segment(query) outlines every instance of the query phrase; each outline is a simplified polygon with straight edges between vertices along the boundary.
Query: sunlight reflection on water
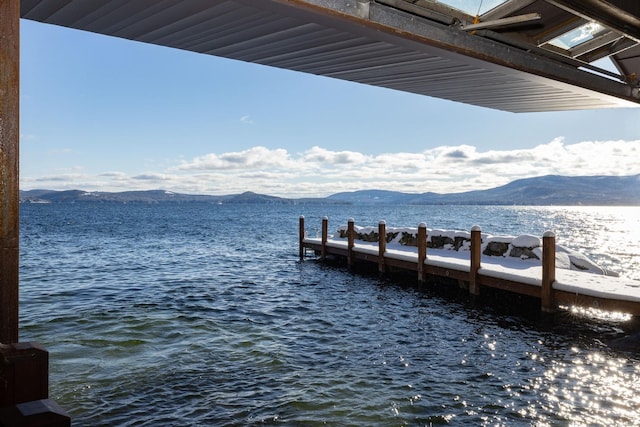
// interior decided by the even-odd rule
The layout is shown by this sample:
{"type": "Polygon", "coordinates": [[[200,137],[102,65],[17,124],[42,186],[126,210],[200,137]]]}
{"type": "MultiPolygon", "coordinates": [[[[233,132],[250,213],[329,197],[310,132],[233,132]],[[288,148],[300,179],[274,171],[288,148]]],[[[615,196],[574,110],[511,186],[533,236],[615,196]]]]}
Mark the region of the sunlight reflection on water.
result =
{"type": "Polygon", "coordinates": [[[622,276],[636,280],[640,280],[640,207],[545,207],[536,209],[548,212],[548,216],[542,222],[543,226],[556,232],[559,244],[583,253],[600,264],[604,268],[618,273],[622,276]]]}
{"type": "MultiPolygon", "coordinates": [[[[581,426],[586,425],[611,425],[611,420],[616,420],[616,425],[640,426],[640,368],[627,359],[615,358],[596,352],[583,354],[581,350],[575,347],[571,349],[576,356],[569,360],[550,360],[551,367],[544,370],[542,374],[523,388],[537,391],[542,400],[532,404],[525,412],[532,414],[541,411],[557,414],[558,420],[569,420],[569,425],[581,426]]],[[[548,419],[549,426],[555,421],[548,419]]]]}

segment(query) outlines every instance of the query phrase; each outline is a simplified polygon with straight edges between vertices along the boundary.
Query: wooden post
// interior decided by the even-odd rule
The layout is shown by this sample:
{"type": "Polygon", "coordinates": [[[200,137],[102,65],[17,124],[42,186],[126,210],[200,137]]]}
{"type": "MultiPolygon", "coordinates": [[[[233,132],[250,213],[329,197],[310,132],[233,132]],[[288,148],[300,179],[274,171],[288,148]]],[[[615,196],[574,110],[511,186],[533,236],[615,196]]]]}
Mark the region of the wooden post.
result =
{"type": "Polygon", "coordinates": [[[0,5],[0,342],[5,344],[18,343],[19,295],[19,84],[19,38],[20,0],[1,0],[0,5]]]}
{"type": "Polygon", "coordinates": [[[379,249],[378,254],[378,269],[380,274],[384,274],[386,269],[385,266],[385,260],[384,256],[386,249],[386,222],[383,220],[379,221],[378,230],[379,237],[378,242],[379,249]]]}
{"type": "Polygon", "coordinates": [[[480,288],[478,282],[478,271],[481,265],[481,247],[482,243],[481,232],[481,227],[476,225],[471,228],[471,245],[470,264],[469,287],[469,293],[474,296],[478,296],[480,293],[480,288]]]}
{"type": "Polygon", "coordinates": [[[418,279],[421,283],[425,281],[425,262],[427,254],[427,227],[426,223],[422,222],[418,225],[417,245],[418,249],[418,266],[417,264],[418,279]]]}
{"type": "Polygon", "coordinates": [[[300,215],[299,220],[299,254],[300,260],[304,260],[304,242],[303,242],[305,235],[305,219],[303,215],[300,215]]]}
{"type": "Polygon", "coordinates": [[[347,263],[349,268],[353,267],[354,263],[354,259],[353,252],[355,234],[354,227],[354,219],[349,217],[347,226],[348,248],[347,263]]]}
{"type": "Polygon", "coordinates": [[[326,258],[326,248],[328,237],[328,217],[324,216],[322,220],[322,227],[321,248],[321,259],[323,262],[326,258]]]}
{"type": "Polygon", "coordinates": [[[543,234],[543,248],[542,271],[541,307],[542,312],[551,312],[555,309],[555,305],[553,295],[553,284],[555,281],[556,273],[555,269],[556,259],[556,252],[555,233],[548,231],[543,234]]]}
{"type": "Polygon", "coordinates": [[[19,120],[19,93],[20,8],[21,0],[0,0],[0,344],[0,425],[49,426],[71,426],[71,418],[58,408],[51,410],[56,403],[48,399],[48,353],[36,344],[19,342],[19,120]]]}

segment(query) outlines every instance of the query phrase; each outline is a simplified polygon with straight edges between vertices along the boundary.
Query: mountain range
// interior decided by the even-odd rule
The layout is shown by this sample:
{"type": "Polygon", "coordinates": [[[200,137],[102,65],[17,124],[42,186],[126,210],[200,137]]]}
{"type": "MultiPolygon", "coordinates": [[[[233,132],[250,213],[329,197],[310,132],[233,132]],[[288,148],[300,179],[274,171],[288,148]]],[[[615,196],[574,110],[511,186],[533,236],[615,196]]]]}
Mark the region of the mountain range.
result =
{"type": "Polygon", "coordinates": [[[78,190],[59,191],[47,190],[20,191],[20,203],[80,203],[95,202],[138,203],[179,203],[198,202],[218,204],[286,204],[317,203],[350,204],[419,204],[430,205],[439,204],[462,205],[609,205],[640,205],[640,175],[626,176],[591,176],[575,177],[548,175],[544,176],[516,180],[506,185],[490,189],[446,194],[433,192],[417,193],[409,193],[381,190],[365,190],[337,193],[324,198],[306,198],[298,199],[284,198],[248,192],[240,194],[219,196],[203,195],[190,195],[161,190],[113,192],[90,192],[78,190]]]}

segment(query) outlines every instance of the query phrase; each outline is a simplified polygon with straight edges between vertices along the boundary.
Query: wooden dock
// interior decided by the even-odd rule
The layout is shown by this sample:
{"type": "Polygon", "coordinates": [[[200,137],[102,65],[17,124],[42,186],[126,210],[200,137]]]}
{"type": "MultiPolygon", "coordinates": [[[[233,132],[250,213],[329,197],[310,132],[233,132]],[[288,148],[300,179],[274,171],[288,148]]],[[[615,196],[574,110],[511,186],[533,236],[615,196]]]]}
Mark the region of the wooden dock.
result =
{"type": "Polygon", "coordinates": [[[494,288],[539,299],[542,312],[554,312],[559,306],[591,308],[612,312],[626,313],[635,316],[640,316],[640,281],[565,269],[556,269],[556,245],[554,232],[546,232],[542,238],[542,258],[541,263],[505,262],[504,257],[490,257],[482,254],[482,235],[480,226],[471,228],[468,251],[432,249],[427,254],[427,227],[425,223],[418,224],[415,245],[390,244],[385,221],[379,221],[377,233],[369,233],[367,241],[356,239],[355,224],[352,218],[348,221],[345,239],[328,235],[328,218],[323,218],[321,236],[311,238],[305,231],[304,217],[300,216],[299,225],[299,259],[304,259],[309,249],[323,261],[329,256],[345,258],[348,266],[352,267],[359,263],[377,264],[379,273],[386,273],[396,269],[416,272],[418,281],[423,282],[430,276],[457,280],[465,285],[471,295],[480,295],[483,288],[494,288]]]}

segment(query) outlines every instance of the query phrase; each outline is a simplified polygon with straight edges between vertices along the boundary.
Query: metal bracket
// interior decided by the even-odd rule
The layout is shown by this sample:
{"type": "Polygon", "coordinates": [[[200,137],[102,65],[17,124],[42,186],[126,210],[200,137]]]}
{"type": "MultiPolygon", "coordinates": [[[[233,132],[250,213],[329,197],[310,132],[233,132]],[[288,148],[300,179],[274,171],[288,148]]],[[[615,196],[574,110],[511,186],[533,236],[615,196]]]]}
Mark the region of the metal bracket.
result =
{"type": "Polygon", "coordinates": [[[357,0],[356,5],[356,15],[360,18],[368,20],[370,15],[370,1],[368,0],[357,0]]]}

